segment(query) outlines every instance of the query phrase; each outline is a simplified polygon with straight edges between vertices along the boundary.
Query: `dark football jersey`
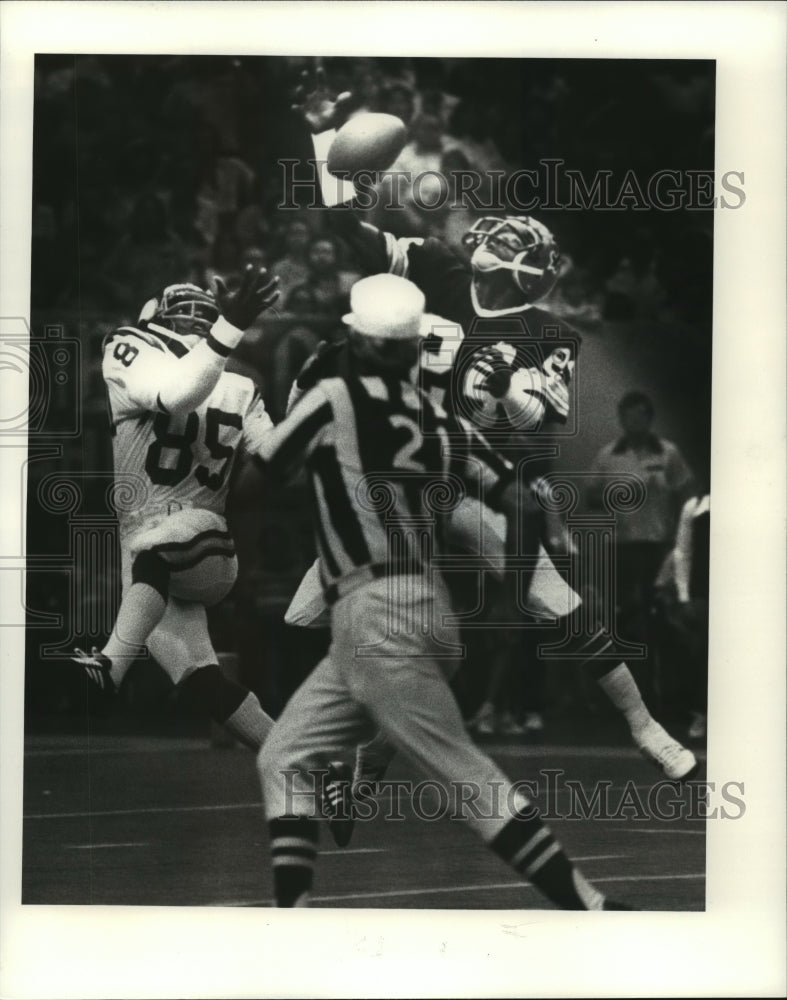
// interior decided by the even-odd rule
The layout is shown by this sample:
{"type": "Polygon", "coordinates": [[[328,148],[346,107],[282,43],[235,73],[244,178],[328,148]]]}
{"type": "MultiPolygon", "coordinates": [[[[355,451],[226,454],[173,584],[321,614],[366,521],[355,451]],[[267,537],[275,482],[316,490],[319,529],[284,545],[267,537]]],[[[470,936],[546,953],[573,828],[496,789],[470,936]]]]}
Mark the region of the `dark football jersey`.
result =
{"type": "MultiPolygon", "coordinates": [[[[496,318],[478,317],[471,299],[472,272],[469,261],[436,238],[399,238],[359,221],[356,215],[345,207],[331,212],[337,229],[354,250],[367,274],[387,271],[410,279],[424,292],[427,312],[456,325],[454,329],[443,330],[444,323],[438,320],[435,331],[424,343],[419,383],[435,402],[476,423],[494,446],[516,454],[519,460],[525,455],[554,455],[555,449],[544,444],[545,437],[572,431],[575,417],[571,412],[569,389],[581,340],[580,333],[537,304],[515,315],[496,318]],[[510,368],[511,383],[503,399],[492,396],[485,387],[488,370],[480,360],[491,351],[510,368]]],[[[532,471],[536,476],[548,468],[547,460],[532,471]]],[[[332,351],[323,362],[330,371],[332,351]]]]}

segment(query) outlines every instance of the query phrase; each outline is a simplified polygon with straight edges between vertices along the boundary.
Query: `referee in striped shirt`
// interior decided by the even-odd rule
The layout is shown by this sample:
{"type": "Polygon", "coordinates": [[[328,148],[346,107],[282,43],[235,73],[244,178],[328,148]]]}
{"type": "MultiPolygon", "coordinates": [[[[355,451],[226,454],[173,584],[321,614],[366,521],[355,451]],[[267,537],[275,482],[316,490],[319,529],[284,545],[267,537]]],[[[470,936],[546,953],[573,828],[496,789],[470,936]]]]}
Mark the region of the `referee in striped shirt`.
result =
{"type": "Polygon", "coordinates": [[[441,781],[447,792],[471,784],[477,797],[466,818],[483,842],[534,884],[558,907],[569,909],[618,909],[580,875],[530,803],[470,738],[448,683],[462,655],[456,630],[442,621],[451,608],[446,586],[431,560],[441,552],[445,524],[453,508],[469,493],[516,521],[516,490],[511,466],[492,450],[473,427],[432,404],[415,386],[419,343],[426,324],[423,293],[407,279],[384,273],[358,281],[351,292],[349,348],[338,376],[318,382],[270,434],[261,452],[269,473],[285,476],[305,463],[311,486],[315,528],[326,599],[331,608],[332,641],[328,653],[290,700],[259,755],[258,764],[270,834],[276,905],[308,905],[318,841],[319,792],[313,776],[379,729],[422,776],[441,781]]]}

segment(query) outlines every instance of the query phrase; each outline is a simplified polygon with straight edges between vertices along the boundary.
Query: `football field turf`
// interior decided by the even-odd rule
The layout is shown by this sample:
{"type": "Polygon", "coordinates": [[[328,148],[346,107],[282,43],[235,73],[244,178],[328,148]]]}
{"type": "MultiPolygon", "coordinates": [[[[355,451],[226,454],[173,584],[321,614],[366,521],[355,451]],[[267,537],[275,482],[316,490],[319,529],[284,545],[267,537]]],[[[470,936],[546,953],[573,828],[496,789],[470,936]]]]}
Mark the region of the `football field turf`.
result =
{"type": "MultiPolygon", "coordinates": [[[[267,836],[253,754],[241,748],[213,748],[207,739],[118,735],[28,735],[25,751],[22,903],[193,906],[272,906],[272,886],[267,836]]],[[[698,816],[696,788],[678,792],[666,784],[654,792],[661,775],[630,747],[495,743],[486,747],[512,779],[538,782],[536,799],[566,850],[603,892],[640,910],[701,911],[705,906],[705,821],[698,816]]],[[[379,799],[380,811],[401,816],[359,821],[349,847],[338,849],[323,825],[312,902],[314,906],[509,910],[550,908],[537,891],[523,882],[477,840],[463,820],[451,819],[433,786],[422,785],[415,803],[408,794],[398,795],[399,808],[392,808],[392,786],[379,799]]],[[[386,777],[394,782],[414,777],[398,758],[386,777]]]]}

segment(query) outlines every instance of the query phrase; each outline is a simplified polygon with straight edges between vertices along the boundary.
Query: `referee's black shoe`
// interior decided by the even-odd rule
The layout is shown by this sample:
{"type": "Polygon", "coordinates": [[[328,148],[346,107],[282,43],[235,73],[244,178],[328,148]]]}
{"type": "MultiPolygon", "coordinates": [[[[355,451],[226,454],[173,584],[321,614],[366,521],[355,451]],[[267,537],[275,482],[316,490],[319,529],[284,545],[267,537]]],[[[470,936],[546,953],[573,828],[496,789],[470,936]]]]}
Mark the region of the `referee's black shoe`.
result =
{"type": "Polygon", "coordinates": [[[352,769],[348,764],[341,762],[331,762],[328,766],[328,772],[325,778],[323,798],[323,812],[327,820],[329,830],[337,846],[343,848],[350,842],[354,830],[355,820],[352,793],[352,769]]]}

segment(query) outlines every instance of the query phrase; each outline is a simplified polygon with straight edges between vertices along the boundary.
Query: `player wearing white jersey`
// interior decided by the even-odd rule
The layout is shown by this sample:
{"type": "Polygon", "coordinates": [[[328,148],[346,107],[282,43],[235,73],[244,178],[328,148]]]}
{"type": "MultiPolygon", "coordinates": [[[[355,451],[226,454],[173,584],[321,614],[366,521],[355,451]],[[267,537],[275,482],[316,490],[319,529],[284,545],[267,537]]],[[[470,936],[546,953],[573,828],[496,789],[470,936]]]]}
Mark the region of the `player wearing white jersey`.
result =
{"type": "Polygon", "coordinates": [[[237,291],[230,293],[219,279],[215,295],[189,284],[169,286],[160,298],[148,301],[136,326],[119,327],[104,341],[102,370],[107,390],[113,445],[117,501],[132,497],[132,502],[118,502],[123,596],[113,631],[104,649],[76,657],[96,685],[108,695],[116,692],[131,664],[145,646],[179,689],[183,700],[204,711],[252,749],[260,746],[272,724],[254,694],[222,675],[208,632],[206,609],[227,596],[238,574],[235,546],[224,516],[230,477],[237,455],[255,455],[273,425],[252,380],[225,371],[226,362],[245,330],[277,298],[276,281],[249,267],[237,291]]]}

